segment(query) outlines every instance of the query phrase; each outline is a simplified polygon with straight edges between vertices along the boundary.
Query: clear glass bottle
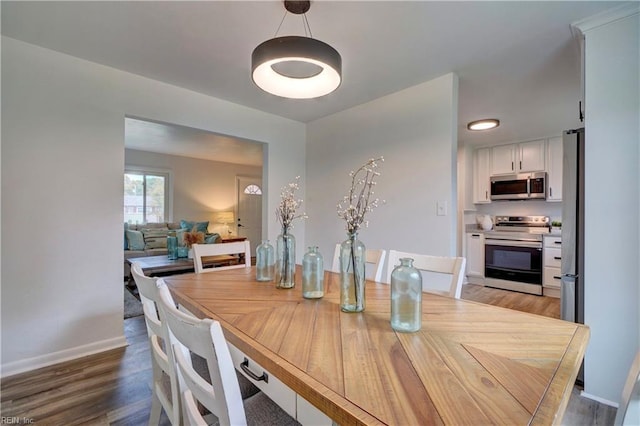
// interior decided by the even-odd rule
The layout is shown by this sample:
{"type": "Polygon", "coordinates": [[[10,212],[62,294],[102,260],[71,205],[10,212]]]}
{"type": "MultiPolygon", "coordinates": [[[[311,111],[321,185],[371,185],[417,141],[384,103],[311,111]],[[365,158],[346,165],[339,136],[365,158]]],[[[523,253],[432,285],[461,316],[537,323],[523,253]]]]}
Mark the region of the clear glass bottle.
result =
{"type": "Polygon", "coordinates": [[[400,265],[396,266],[391,275],[391,326],[394,330],[402,332],[414,332],[420,330],[421,326],[422,310],[422,277],[419,271],[413,266],[413,258],[400,258],[400,265]]]}
{"type": "Polygon", "coordinates": [[[366,306],[365,299],[365,270],[366,250],[365,246],[357,237],[357,233],[348,234],[348,238],[341,244],[340,251],[340,296],[341,310],[344,312],[363,312],[366,306]]]}
{"type": "Polygon", "coordinates": [[[302,277],[302,293],[304,298],[311,299],[322,298],[324,295],[324,273],[323,258],[317,246],[310,246],[307,253],[303,256],[302,268],[303,272],[302,277]]]}
{"type": "Polygon", "coordinates": [[[262,282],[273,281],[275,274],[275,252],[274,247],[270,244],[268,240],[263,240],[261,244],[256,249],[256,280],[262,282]]]}
{"type": "Polygon", "coordinates": [[[168,259],[172,260],[176,260],[178,257],[178,243],[176,233],[175,231],[170,231],[168,232],[167,241],[168,259]]]}
{"type": "Polygon", "coordinates": [[[295,284],[295,239],[293,235],[288,233],[285,233],[278,235],[276,246],[276,288],[287,289],[293,288],[295,284]]]}

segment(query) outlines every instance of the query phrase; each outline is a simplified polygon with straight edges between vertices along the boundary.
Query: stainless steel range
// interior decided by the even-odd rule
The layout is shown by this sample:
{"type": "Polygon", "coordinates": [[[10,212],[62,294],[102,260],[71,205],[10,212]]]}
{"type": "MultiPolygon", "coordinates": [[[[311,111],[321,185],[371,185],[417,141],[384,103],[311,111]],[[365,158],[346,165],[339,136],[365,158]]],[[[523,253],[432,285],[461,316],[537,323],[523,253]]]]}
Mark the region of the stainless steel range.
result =
{"type": "Polygon", "coordinates": [[[550,232],[548,216],[496,216],[494,230],[485,233],[485,286],[517,291],[531,294],[542,295],[542,263],[543,259],[542,250],[543,243],[542,238],[544,234],[550,232]]]}

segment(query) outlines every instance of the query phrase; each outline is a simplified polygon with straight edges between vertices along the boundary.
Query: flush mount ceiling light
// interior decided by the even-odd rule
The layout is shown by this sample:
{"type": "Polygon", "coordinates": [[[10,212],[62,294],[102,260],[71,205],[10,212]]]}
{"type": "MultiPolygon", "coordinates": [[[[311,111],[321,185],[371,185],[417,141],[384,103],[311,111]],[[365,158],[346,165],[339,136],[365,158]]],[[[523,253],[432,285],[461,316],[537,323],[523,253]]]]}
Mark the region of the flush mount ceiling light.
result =
{"type": "Polygon", "coordinates": [[[496,119],[484,119],[473,121],[467,124],[467,128],[470,130],[475,131],[487,130],[495,128],[499,126],[500,121],[496,119]]]}
{"type": "Polygon", "coordinates": [[[311,31],[305,13],[310,9],[310,1],[284,1],[286,12],[302,15],[306,35],[308,29],[309,36],[286,36],[273,38],[262,43],[255,48],[252,54],[252,78],[255,84],[263,90],[278,96],[295,99],[310,99],[326,95],[337,89],[341,83],[341,56],[332,46],[312,38],[311,31]]]}

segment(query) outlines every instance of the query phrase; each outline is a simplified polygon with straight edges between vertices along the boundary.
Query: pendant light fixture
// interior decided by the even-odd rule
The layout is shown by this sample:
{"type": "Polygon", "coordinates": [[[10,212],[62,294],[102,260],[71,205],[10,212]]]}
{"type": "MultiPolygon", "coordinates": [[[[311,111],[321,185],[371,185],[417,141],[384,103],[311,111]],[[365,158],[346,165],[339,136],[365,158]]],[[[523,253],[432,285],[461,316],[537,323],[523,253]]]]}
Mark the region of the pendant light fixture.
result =
{"type": "Polygon", "coordinates": [[[308,99],[320,97],[335,91],[341,83],[341,56],[333,47],[321,41],[312,38],[310,27],[305,15],[310,7],[310,1],[283,1],[286,11],[282,22],[288,13],[303,15],[303,23],[305,30],[305,36],[288,36],[276,37],[279,27],[274,38],[266,41],[257,46],[252,53],[252,78],[255,84],[263,90],[278,96],[294,99],[308,99]],[[310,36],[306,37],[307,29],[310,36]]]}

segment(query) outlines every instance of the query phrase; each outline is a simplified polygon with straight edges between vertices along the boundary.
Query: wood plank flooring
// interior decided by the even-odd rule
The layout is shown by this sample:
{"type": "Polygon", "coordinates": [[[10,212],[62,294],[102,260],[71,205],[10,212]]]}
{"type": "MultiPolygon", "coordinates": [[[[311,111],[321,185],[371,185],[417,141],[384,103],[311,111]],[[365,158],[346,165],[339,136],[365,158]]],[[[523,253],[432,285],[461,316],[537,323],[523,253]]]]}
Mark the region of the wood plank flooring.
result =
{"type": "Polygon", "coordinates": [[[505,290],[491,288],[473,284],[468,284],[463,286],[461,299],[470,300],[482,303],[511,309],[535,314],[560,319],[560,298],[545,297],[505,290]]]}
{"type": "MultiPolygon", "coordinates": [[[[1,385],[0,409],[2,418],[1,424],[68,425],[147,425],[151,401],[151,374],[148,341],[143,316],[125,319],[125,334],[129,344],[126,348],[118,349],[3,379],[1,385]]],[[[552,317],[559,317],[559,300],[466,284],[463,288],[463,299],[480,302],[552,317]]],[[[563,420],[563,425],[612,425],[616,409],[579,396],[579,389],[575,388],[563,420]]],[[[164,413],[160,421],[163,426],[170,424],[164,413]]]]}

